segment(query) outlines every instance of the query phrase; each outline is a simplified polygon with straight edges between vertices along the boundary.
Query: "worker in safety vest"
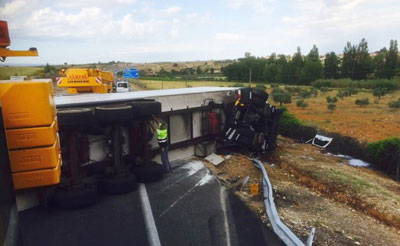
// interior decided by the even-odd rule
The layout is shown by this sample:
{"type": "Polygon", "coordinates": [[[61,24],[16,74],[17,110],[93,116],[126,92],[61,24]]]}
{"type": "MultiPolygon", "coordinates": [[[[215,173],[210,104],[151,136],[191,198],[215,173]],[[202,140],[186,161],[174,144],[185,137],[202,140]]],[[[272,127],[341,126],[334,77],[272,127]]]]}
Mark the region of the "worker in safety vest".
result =
{"type": "Polygon", "coordinates": [[[162,164],[163,164],[165,172],[169,172],[171,168],[170,165],[168,154],[168,132],[167,125],[159,120],[154,116],[153,117],[154,121],[156,122],[158,127],[156,128],[152,123],[151,126],[157,135],[157,138],[160,149],[161,155],[162,164]]]}

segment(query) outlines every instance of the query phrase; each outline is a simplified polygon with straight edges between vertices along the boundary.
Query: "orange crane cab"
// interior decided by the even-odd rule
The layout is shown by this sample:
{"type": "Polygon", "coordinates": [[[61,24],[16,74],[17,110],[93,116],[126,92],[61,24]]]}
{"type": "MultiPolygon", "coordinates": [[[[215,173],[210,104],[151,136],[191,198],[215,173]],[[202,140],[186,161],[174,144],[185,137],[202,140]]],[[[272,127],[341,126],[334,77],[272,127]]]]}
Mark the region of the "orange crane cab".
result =
{"type": "Polygon", "coordinates": [[[113,88],[114,78],[113,72],[108,72],[96,69],[71,68],[66,70],[63,69],[58,73],[64,77],[57,77],[57,87],[63,87],[68,89],[68,93],[72,94],[83,93],[111,93],[113,88]]]}

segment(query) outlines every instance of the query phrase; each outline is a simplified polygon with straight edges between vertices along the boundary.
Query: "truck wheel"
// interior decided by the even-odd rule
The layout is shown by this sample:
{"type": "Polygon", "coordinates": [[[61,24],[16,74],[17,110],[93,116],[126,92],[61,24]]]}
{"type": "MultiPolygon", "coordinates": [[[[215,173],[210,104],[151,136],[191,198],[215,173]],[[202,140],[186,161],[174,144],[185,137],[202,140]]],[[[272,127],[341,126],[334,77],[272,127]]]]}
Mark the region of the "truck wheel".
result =
{"type": "Polygon", "coordinates": [[[136,101],[138,102],[133,102],[129,103],[132,107],[133,114],[132,114],[135,119],[138,118],[140,118],[148,116],[157,115],[161,113],[161,103],[156,101],[136,101]]]}
{"type": "Polygon", "coordinates": [[[100,180],[99,184],[101,191],[104,191],[105,193],[112,194],[123,194],[128,193],[134,190],[137,186],[137,182],[136,177],[132,174],[128,174],[124,175],[111,177],[106,177],[100,180]]]}
{"type": "Polygon", "coordinates": [[[94,117],[92,112],[91,109],[87,108],[63,108],[61,109],[57,109],[57,114],[58,124],[61,129],[65,127],[78,126],[85,126],[83,125],[89,126],[92,122],[93,124],[94,117]]]}
{"type": "Polygon", "coordinates": [[[59,188],[55,190],[54,197],[54,201],[57,206],[61,208],[68,209],[75,209],[91,205],[97,202],[100,197],[96,187],[91,184],[83,184],[82,186],[69,188],[65,189],[59,188]]]}
{"type": "Polygon", "coordinates": [[[99,106],[95,108],[95,115],[96,119],[103,123],[116,123],[118,122],[131,120],[133,119],[132,112],[132,106],[128,105],[109,105],[107,106],[99,106]]]}
{"type": "Polygon", "coordinates": [[[132,172],[135,173],[135,174],[140,182],[152,182],[160,180],[163,178],[164,171],[163,166],[154,162],[148,165],[138,166],[132,168],[132,172]]]}

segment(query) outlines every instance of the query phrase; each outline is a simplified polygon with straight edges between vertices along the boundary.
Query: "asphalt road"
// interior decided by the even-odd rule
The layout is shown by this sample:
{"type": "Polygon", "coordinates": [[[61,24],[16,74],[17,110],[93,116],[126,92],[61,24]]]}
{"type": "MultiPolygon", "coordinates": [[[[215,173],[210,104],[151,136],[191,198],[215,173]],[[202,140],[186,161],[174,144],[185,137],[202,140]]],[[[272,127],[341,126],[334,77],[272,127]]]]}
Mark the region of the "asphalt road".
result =
{"type": "Polygon", "coordinates": [[[264,225],[231,193],[224,190],[217,181],[199,161],[180,161],[173,163],[173,171],[166,175],[163,180],[154,183],[140,184],[139,189],[129,194],[114,196],[103,196],[101,201],[93,206],[77,210],[47,209],[40,207],[33,208],[20,213],[21,232],[25,246],[48,245],[56,246],[85,245],[111,245],[115,246],[124,245],[169,245],[173,246],[186,245],[284,245],[271,230],[264,225]]]}

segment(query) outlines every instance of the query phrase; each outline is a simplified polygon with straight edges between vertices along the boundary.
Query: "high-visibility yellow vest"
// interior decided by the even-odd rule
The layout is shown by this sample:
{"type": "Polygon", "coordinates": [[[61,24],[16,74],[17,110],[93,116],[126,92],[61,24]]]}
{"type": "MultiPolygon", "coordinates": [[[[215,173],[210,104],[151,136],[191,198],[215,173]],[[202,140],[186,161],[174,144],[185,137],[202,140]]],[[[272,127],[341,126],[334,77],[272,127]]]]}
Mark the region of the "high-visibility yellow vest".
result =
{"type": "Polygon", "coordinates": [[[159,128],[157,130],[156,128],[157,134],[158,141],[159,140],[163,140],[167,139],[168,135],[168,130],[166,129],[162,130],[160,129],[161,125],[162,124],[159,124],[159,128]]]}

